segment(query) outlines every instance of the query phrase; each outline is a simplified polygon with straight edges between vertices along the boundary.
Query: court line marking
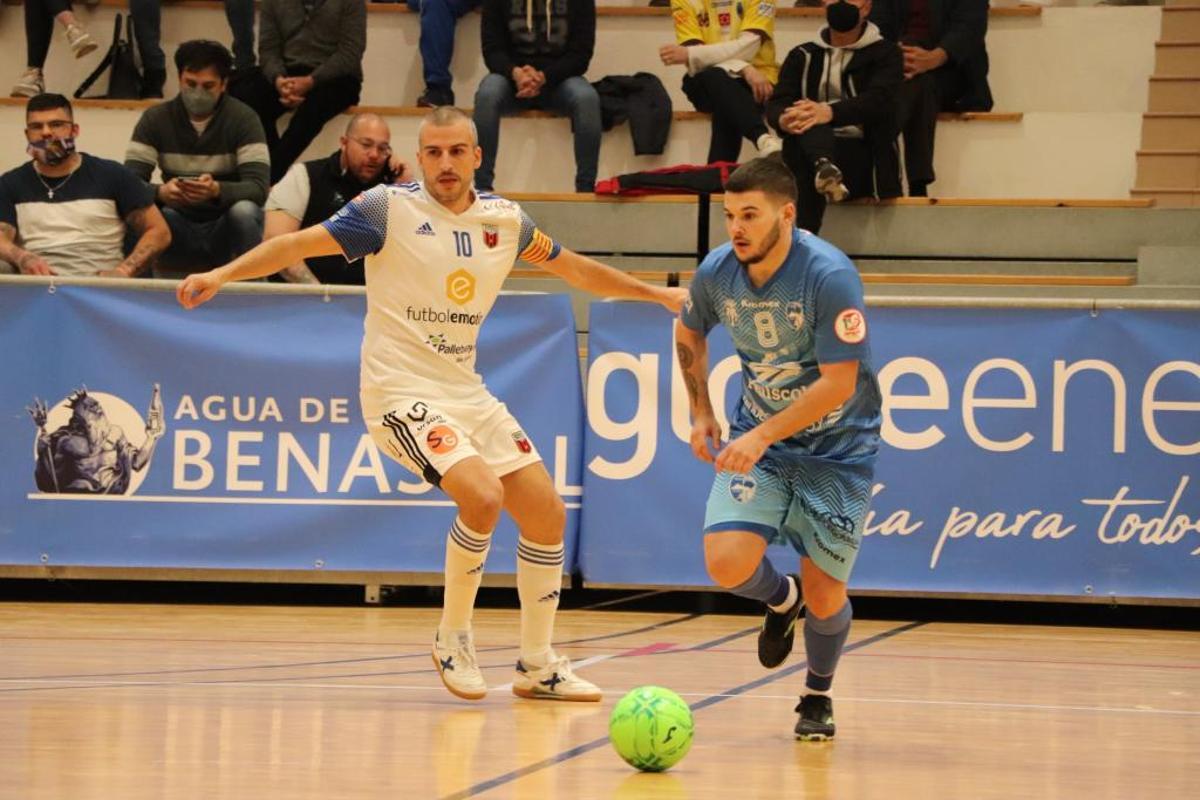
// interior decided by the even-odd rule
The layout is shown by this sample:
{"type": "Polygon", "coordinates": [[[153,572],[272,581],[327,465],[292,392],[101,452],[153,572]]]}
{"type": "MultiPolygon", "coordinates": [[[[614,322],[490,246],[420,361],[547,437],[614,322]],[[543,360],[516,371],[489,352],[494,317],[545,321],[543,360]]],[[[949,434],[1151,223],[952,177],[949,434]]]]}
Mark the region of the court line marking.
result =
{"type": "MultiPolygon", "coordinates": [[[[47,679],[20,680],[0,679],[0,684],[13,682],[26,683],[53,683],[57,685],[44,688],[175,688],[221,687],[226,688],[273,688],[277,689],[398,691],[443,693],[440,685],[371,684],[355,683],[299,683],[287,681],[262,682],[242,681],[184,681],[74,682],[79,685],[58,685],[64,683],[47,679]]],[[[1000,710],[1105,713],[1122,713],[1173,716],[1200,717],[1200,710],[1168,709],[1131,706],[1119,707],[1074,705],[1005,703],[992,701],[946,700],[908,698],[877,698],[836,695],[839,703],[854,703],[943,706],[952,707],[995,708],[1000,710]]],[[[763,700],[775,701],[795,699],[796,693],[782,694],[679,692],[681,697],[763,700]]],[[[605,696],[622,697],[629,689],[605,689],[605,696]]],[[[579,662],[576,667],[588,666],[586,662],[579,662]]]]}
{"type": "MultiPolygon", "coordinates": [[[[609,738],[605,736],[585,743],[545,759],[474,785],[458,792],[443,796],[440,800],[463,800],[486,792],[592,751],[609,745],[609,738]]],[[[802,661],[753,681],[735,687],[720,694],[711,695],[691,705],[694,712],[742,695],[759,687],[776,681],[807,668],[807,661],[802,661]]],[[[844,652],[860,649],[923,626],[925,622],[913,622],[873,635],[847,646],[844,652]]]]}
{"type": "MultiPolygon", "coordinates": [[[[319,666],[377,661],[408,660],[428,657],[429,651],[425,651],[384,656],[322,661],[256,665],[209,667],[199,667],[169,670],[74,674],[36,677],[17,676],[0,679],[0,683],[22,682],[26,683],[52,679],[78,682],[88,678],[125,677],[231,671],[251,671],[261,669],[277,669],[293,667],[319,666]]],[[[692,613],[641,627],[594,636],[556,642],[556,646],[571,645],[608,640],[656,630],[689,621],[701,617],[700,613],[692,613]]],[[[491,653],[517,649],[519,645],[499,645],[477,649],[481,653],[491,653]]],[[[435,671],[431,668],[427,670],[367,673],[362,676],[398,674],[416,674],[435,671]]],[[[163,642],[180,641],[172,639],[136,639],[136,641],[154,641],[163,642]]],[[[0,689],[0,692],[27,691],[23,689],[0,689]]],[[[334,677],[355,677],[353,674],[334,677]]],[[[255,683],[259,680],[247,680],[246,683],[255,683]]],[[[202,640],[219,642],[225,640],[202,640]]],[[[297,679],[304,679],[309,676],[303,676],[297,679]]]]}

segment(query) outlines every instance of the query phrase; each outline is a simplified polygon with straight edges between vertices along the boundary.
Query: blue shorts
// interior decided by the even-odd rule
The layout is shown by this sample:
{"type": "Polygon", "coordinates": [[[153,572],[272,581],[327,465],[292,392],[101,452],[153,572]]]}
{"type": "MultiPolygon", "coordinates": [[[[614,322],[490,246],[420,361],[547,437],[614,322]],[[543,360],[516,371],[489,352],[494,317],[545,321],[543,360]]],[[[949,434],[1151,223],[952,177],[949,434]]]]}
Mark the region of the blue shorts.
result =
{"type": "Polygon", "coordinates": [[[706,505],[705,534],[734,530],[744,530],[760,534],[770,543],[788,543],[803,556],[808,556],[823,572],[844,583],[848,580],[860,547],[873,484],[873,465],[843,465],[815,459],[780,460],[764,458],[746,475],[727,472],[717,473],[706,505]]]}

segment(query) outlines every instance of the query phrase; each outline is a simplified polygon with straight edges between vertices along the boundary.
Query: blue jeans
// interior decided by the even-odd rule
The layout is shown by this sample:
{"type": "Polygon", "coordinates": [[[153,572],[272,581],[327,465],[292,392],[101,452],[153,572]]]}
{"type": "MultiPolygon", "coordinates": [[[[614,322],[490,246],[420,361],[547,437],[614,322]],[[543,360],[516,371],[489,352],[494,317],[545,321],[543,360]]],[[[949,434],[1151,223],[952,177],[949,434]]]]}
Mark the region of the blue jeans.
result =
{"type": "Polygon", "coordinates": [[[162,211],[172,235],[171,244],[161,256],[155,270],[155,277],[177,277],[183,274],[210,269],[224,264],[253,248],[262,241],[264,214],[262,207],[248,200],[234,202],[220,217],[206,221],[197,221],[170,207],[163,207],[162,211]]]}
{"type": "Polygon", "coordinates": [[[570,117],[574,136],[574,151],[576,168],[575,187],[576,192],[593,192],[596,180],[602,127],[599,95],[583,77],[572,77],[530,99],[517,99],[515,86],[508,77],[493,73],[485,77],[478,87],[475,97],[474,118],[482,151],[482,163],[475,176],[476,187],[482,190],[492,190],[494,182],[496,154],[498,150],[500,121],[502,116],[529,109],[548,109],[570,117]]]}
{"type": "MultiPolygon", "coordinates": [[[[129,6],[134,22],[134,34],[144,70],[164,72],[167,64],[161,45],[161,0],[130,0],[129,6]]],[[[224,4],[227,20],[233,35],[234,69],[252,68],[256,62],[254,47],[254,30],[255,12],[253,0],[225,0],[224,4]]]]}
{"type": "Polygon", "coordinates": [[[481,0],[407,0],[407,4],[411,10],[420,14],[420,31],[419,46],[423,64],[423,75],[426,86],[452,89],[452,76],[449,69],[453,53],[456,21],[481,4],[481,0]]]}

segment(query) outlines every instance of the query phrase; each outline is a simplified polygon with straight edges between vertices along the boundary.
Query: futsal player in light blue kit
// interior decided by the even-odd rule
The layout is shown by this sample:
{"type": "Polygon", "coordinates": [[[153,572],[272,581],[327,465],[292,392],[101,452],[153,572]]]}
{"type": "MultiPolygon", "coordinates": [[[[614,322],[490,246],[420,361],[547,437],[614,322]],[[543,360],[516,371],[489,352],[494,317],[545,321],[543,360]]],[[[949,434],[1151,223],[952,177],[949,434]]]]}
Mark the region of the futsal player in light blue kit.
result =
{"type": "Polygon", "coordinates": [[[731,175],[725,187],[724,206],[730,242],[712,251],[698,268],[675,332],[678,361],[687,387],[692,418],[691,447],[698,459],[715,464],[716,474],[707,503],[704,534],[705,563],[713,581],[735,594],[764,602],[768,608],[758,641],[759,661],[768,669],[782,664],[792,649],[796,619],[805,607],[804,637],[808,668],[795,731],[798,740],[821,741],[835,736],[831,692],[834,672],[850,628],[852,612],[845,588],[860,546],[879,443],[880,394],[870,358],[862,285],[857,270],[844,253],[816,236],[796,228],[796,183],[779,157],[763,157],[744,164],[731,175]],[[741,363],[744,388],[725,445],[708,394],[707,334],[718,323],[726,325],[741,363]],[[781,575],[764,555],[771,542],[787,542],[801,554],[799,575],[781,575]]]}

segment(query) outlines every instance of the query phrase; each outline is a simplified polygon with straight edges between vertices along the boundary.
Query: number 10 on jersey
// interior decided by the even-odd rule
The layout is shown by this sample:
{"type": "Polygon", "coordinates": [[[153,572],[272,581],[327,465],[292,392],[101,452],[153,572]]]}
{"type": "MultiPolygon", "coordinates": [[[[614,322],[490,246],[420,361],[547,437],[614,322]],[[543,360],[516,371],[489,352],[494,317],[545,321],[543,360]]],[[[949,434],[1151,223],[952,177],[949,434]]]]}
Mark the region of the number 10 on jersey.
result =
{"type": "Polygon", "coordinates": [[[465,231],[454,231],[453,233],[456,249],[456,255],[461,258],[472,257],[472,245],[469,232],[465,231]]]}

